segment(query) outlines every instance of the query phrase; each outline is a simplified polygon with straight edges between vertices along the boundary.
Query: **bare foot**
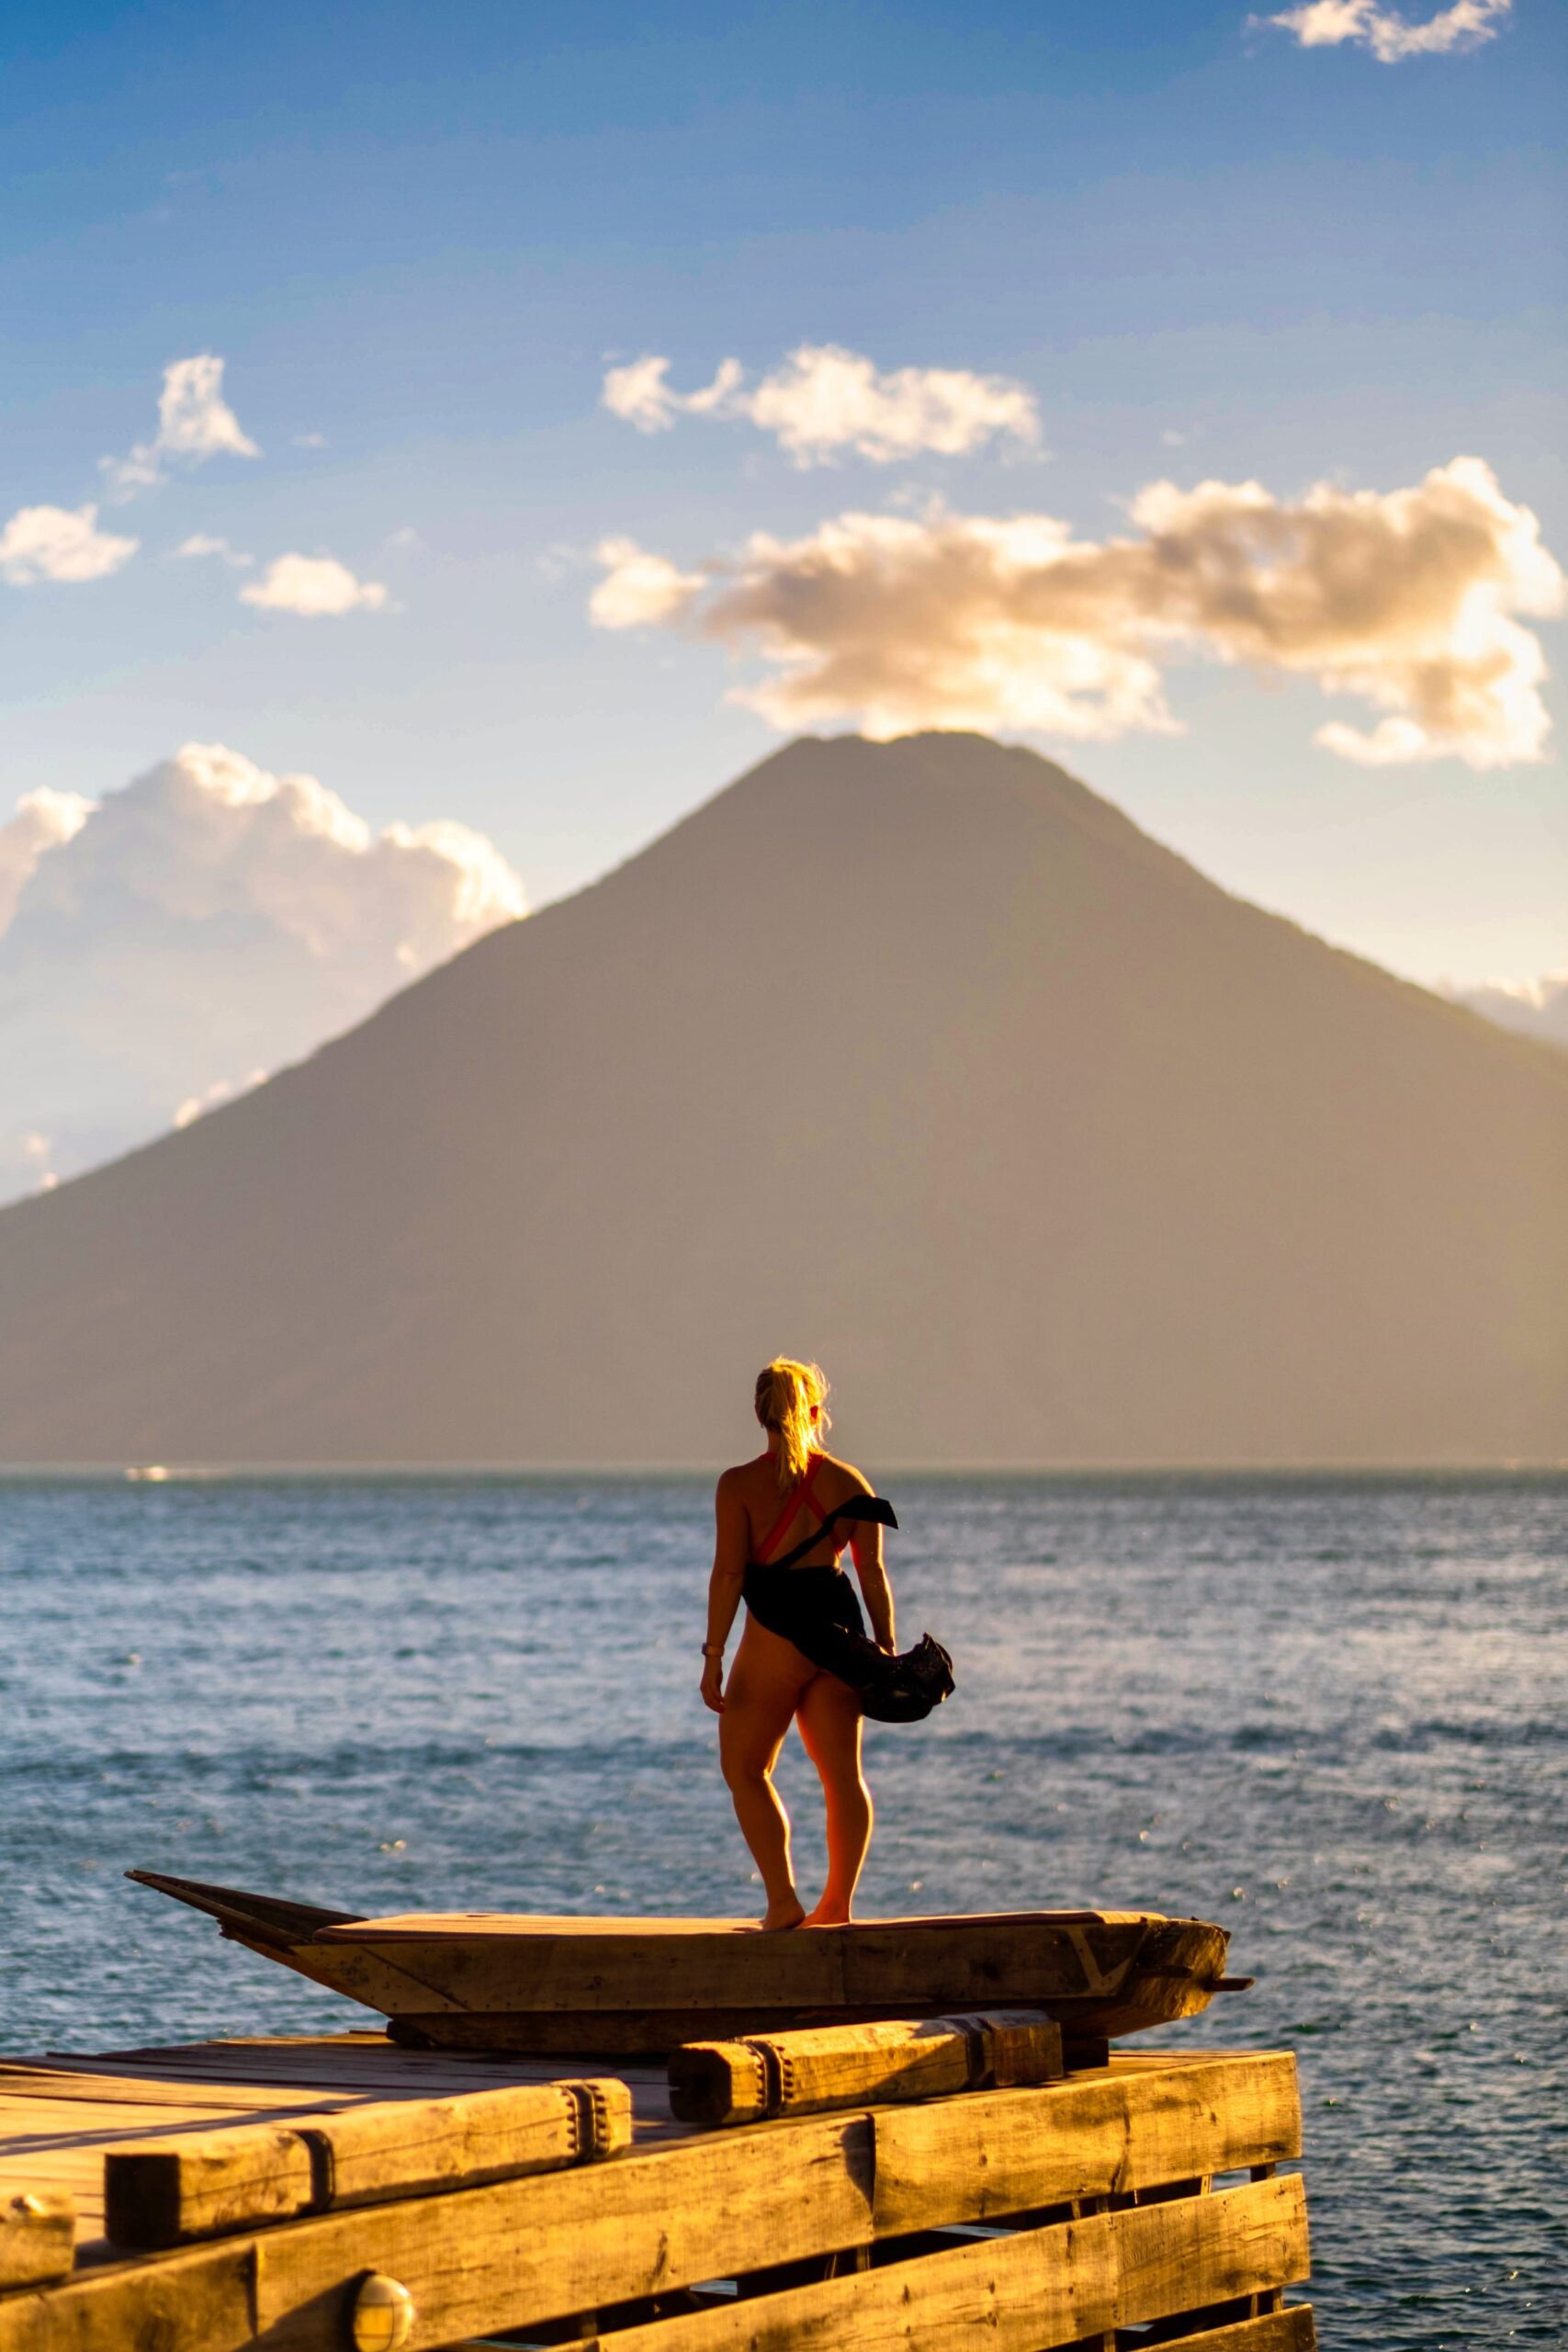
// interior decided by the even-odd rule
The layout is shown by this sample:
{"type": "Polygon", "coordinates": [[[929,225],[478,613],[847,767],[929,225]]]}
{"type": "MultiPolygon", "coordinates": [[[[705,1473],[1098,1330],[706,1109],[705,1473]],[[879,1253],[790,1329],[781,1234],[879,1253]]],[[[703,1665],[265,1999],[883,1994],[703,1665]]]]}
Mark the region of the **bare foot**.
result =
{"type": "Polygon", "coordinates": [[[801,1922],[806,1927],[822,1927],[832,1925],[849,1924],[851,1915],[846,1905],[829,1905],[825,1896],[801,1922]]]}
{"type": "Polygon", "coordinates": [[[796,1897],[792,1896],[780,1905],[770,1904],[759,1927],[763,1931],[784,1930],[795,1929],[807,1923],[804,1907],[796,1897]]]}

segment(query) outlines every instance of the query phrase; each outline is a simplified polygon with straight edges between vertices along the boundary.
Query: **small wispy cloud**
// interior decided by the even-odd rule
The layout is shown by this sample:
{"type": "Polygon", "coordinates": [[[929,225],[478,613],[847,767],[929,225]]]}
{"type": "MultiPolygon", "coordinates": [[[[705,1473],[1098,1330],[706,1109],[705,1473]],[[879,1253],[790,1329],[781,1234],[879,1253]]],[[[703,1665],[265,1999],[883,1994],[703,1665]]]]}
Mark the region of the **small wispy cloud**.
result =
{"type": "Polygon", "coordinates": [[[74,511],[44,504],[15,512],[0,533],[0,576],[13,585],[25,586],[42,582],[75,584],[103,578],[119,570],[137,550],[139,540],[101,531],[96,527],[97,505],[88,503],[74,511]]]}
{"type": "Polygon", "coordinates": [[[327,447],[326,436],[319,432],[307,432],[292,436],[291,446],[304,449],[319,449],[327,447]]]}
{"type": "Polygon", "coordinates": [[[998,436],[1036,448],[1041,430],[1034,395],[1014,379],[964,370],[907,368],[882,373],[868,357],[833,345],[801,345],[781,366],[749,390],[739,361],[726,357],[709,384],[685,395],[670,386],[670,360],[651,354],[605,373],[602,405],[646,434],[669,430],[681,417],[741,418],[768,434],[801,466],[826,463],[851,453],[884,464],[921,455],[962,455],[998,436]]]}
{"type": "Polygon", "coordinates": [[[196,533],[189,536],[172,551],[175,557],[180,559],[217,558],[232,567],[248,568],[256,560],[253,555],[237,550],[223,537],[203,533],[196,533]]]}
{"type": "Polygon", "coordinates": [[[589,610],[595,626],[614,629],[664,624],[677,617],[692,605],[708,583],[705,569],[684,573],[665,558],[643,549],[630,537],[609,537],[600,542],[594,553],[606,572],[591,595],[589,610]]]}
{"type": "Polygon", "coordinates": [[[1369,730],[1332,719],[1314,735],[1322,747],[1366,767],[1455,757],[1480,770],[1540,759],[1551,726],[1540,689],[1547,670],[1540,640],[1513,616],[1560,613],[1566,585],[1529,509],[1508,501],[1483,460],[1461,457],[1409,487],[1378,494],[1321,482],[1295,501],[1279,500],[1257,482],[1148,483],[1128,508],[1137,537],[1083,542],[1058,517],[845,513],[791,542],[756,533],[739,556],[716,555],[688,571],[626,538],[606,539],[590,615],[600,627],[674,626],[761,656],[773,674],[734,696],[784,729],[851,716],[879,738],[923,727],[1006,729],[1100,741],[1135,731],[1178,731],[1163,691],[1166,666],[1193,655],[1314,681],[1325,693],[1357,696],[1382,715],[1369,730]]]}
{"type": "Polygon", "coordinates": [[[112,496],[121,501],[166,481],[171,459],[197,464],[221,453],[253,458],[261,454],[257,445],[244,433],[233,411],[222,396],[224,359],[208,352],[177,360],[165,368],[159,400],[159,429],[152,440],[135,445],[127,457],[99,461],[112,496]]]}
{"type": "Polygon", "coordinates": [[[337,616],[356,609],[379,610],[387,604],[388,591],[383,583],[359,580],[348,567],[330,556],[311,557],[291,551],[274,560],[260,577],[239,590],[239,600],[254,607],[307,617],[337,616]]]}
{"type": "Polygon", "coordinates": [[[1568,1049],[1568,967],[1530,981],[1493,980],[1480,987],[1451,991],[1460,1001],[1499,1024],[1568,1049]]]}
{"type": "Polygon", "coordinates": [[[1335,47],[1349,43],[1362,46],[1383,63],[1393,63],[1416,56],[1447,54],[1472,50],[1494,39],[1511,11],[1512,0],[1461,0],[1414,24],[1398,10],[1381,6],[1379,0],[1304,0],[1304,4],[1270,16],[1248,17],[1248,28],[1276,28],[1292,34],[1302,48],[1335,47]]]}

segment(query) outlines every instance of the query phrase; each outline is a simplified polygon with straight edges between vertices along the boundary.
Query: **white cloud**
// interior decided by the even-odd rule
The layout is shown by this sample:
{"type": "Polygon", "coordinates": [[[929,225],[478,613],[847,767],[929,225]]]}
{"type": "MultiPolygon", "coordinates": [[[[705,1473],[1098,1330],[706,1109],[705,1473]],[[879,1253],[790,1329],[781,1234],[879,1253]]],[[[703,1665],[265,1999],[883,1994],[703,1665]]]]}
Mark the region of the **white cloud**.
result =
{"type": "Polygon", "coordinates": [[[23,889],[45,852],[71,840],[80,831],[96,804],[83,796],[45,787],[23,796],[9,821],[0,825],[0,934],[7,928],[23,889]]]}
{"type": "Polygon", "coordinates": [[[1559,1046],[1568,1047],[1568,967],[1530,981],[1495,980],[1478,989],[1453,991],[1457,1001],[1502,1025],[1559,1046]]]}
{"type": "Polygon", "coordinates": [[[136,551],[139,541],[99,531],[96,527],[97,506],[89,503],[75,511],[43,505],[17,510],[0,532],[0,575],[13,585],[28,585],[41,581],[73,583],[103,578],[120,569],[136,551]]]}
{"type": "Polygon", "coordinates": [[[0,1182],[15,1193],[78,1170],[219,1102],[361,1018],[393,989],[525,909],[519,878],[490,840],[457,823],[393,824],[378,834],[313,776],[271,775],[220,746],[192,744],[96,804],[70,795],[33,793],[0,833],[0,1182]]]}
{"type": "Polygon", "coordinates": [[[1443,54],[1472,49],[1494,39],[1511,9],[1512,0],[1459,0],[1416,24],[1376,0],[1306,0],[1306,4],[1267,17],[1251,17],[1249,27],[1274,27],[1291,32],[1303,49],[1355,43],[1365,47],[1382,62],[1395,62],[1418,55],[1443,54]]]}
{"type": "Polygon", "coordinates": [[[325,435],[319,432],[308,432],[292,436],[292,447],[308,449],[319,449],[327,446],[325,435]]]}
{"type": "Polygon", "coordinates": [[[747,419],[776,440],[801,466],[828,462],[850,451],[881,464],[925,454],[961,455],[1000,435],[1034,447],[1041,433],[1034,396],[1013,379],[961,370],[909,368],[880,373],[869,358],[836,346],[801,345],[777,369],[747,391],[740,362],[727,357],[708,386],[682,396],[668,384],[669,359],[651,355],[606,372],[603,405],[646,434],[667,430],[683,414],[747,419]]]}
{"type": "Polygon", "coordinates": [[[606,574],[591,594],[589,611],[596,626],[615,629],[669,622],[687,608],[706,584],[705,572],[683,573],[666,559],[648,552],[628,537],[610,537],[600,542],[595,552],[606,574]]]}
{"type": "Polygon", "coordinates": [[[226,538],[204,533],[191,535],[172,551],[175,557],[183,559],[219,557],[231,566],[243,569],[254,563],[254,556],[234,549],[226,538]]]}
{"type": "Polygon", "coordinates": [[[1280,502],[1255,482],[1147,485],[1129,510],[1141,537],[1085,543],[1050,515],[969,516],[935,509],[919,518],[849,512],[794,542],[757,534],[739,559],[712,558],[687,573],[623,540],[605,541],[593,616],[610,627],[663,621],[760,654],[775,674],[736,696],[784,729],[851,716],[883,738],[919,727],[997,728],[1089,739],[1175,727],[1163,697],[1162,667],[1185,654],[1310,677],[1326,693],[1358,696],[1387,715],[1370,733],[1333,720],[1316,737],[1329,750],[1371,765],[1453,755],[1483,769],[1540,757],[1550,725],[1539,690],[1546,668],[1539,639],[1511,616],[1561,611],[1565,583],[1529,510],[1508,502],[1482,460],[1461,457],[1413,487],[1382,494],[1319,484],[1296,502],[1280,502]]]}
{"type": "Polygon", "coordinates": [[[309,617],[339,616],[357,608],[378,610],[386,605],[388,591],[382,583],[359,581],[346,566],[332,557],[310,557],[290,551],[274,560],[260,578],[239,590],[240,600],[254,606],[309,617]]]}
{"type": "Polygon", "coordinates": [[[269,1072],[258,1067],[238,1083],[221,1080],[215,1081],[198,1093],[188,1097],[175,1107],[171,1124],[177,1130],[188,1126],[209,1111],[265,1082],[269,1072]]]}
{"type": "Polygon", "coordinates": [[[177,360],[165,368],[160,399],[158,432],[150,442],[135,445],[126,458],[100,461],[113,494],[120,499],[160,483],[167,477],[167,461],[173,458],[197,464],[220,453],[253,458],[261,455],[257,445],[243,432],[232,409],[221,396],[225,361],[209,352],[177,360]]]}

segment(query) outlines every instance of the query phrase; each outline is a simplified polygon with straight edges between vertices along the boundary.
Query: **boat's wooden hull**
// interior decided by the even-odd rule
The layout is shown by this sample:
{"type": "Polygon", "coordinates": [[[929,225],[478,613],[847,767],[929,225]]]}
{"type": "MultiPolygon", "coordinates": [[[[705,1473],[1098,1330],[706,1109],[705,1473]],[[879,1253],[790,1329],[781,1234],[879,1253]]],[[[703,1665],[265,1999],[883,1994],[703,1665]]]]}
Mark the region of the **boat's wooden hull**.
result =
{"type": "Polygon", "coordinates": [[[761,1933],[738,1922],[425,1914],[374,1920],[141,1871],[130,1875],[214,1917],[225,1935],[387,2016],[394,2037],[409,2045],[562,2054],[661,2052],[689,2040],[724,2038],[800,2026],[1018,2007],[1043,2010],[1077,2042],[1144,2031],[1203,2009],[1221,1980],[1228,1939],[1217,1926],[1146,1913],[1049,1912],[869,1922],[790,1933],[761,1933]]]}

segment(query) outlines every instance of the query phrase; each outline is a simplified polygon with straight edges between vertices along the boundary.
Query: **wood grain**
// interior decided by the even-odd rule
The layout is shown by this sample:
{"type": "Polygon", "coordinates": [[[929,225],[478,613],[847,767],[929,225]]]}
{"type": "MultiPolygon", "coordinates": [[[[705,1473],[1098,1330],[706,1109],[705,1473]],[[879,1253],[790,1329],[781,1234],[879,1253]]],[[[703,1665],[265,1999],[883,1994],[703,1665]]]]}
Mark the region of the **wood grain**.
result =
{"type": "Polygon", "coordinates": [[[778,2293],[589,2340],[607,2352],[1041,2352],[1304,2278],[1310,2262],[1304,2199],[1299,2177],[1292,2176],[1203,2197],[1107,2213],[997,2238],[778,2293]]]}
{"type": "Polygon", "coordinates": [[[69,2273],[74,2258],[76,2219],[73,2199],[57,2188],[29,2188],[0,2183],[0,2291],[48,2283],[69,2273]]]}
{"type": "Polygon", "coordinates": [[[704,2041],[682,2045],[671,2053],[668,2071],[671,2110],[676,2120],[716,2127],[863,2104],[918,2101],[983,2086],[1038,2085],[1062,2074],[1061,2029],[1037,2011],[998,2011],[924,2020],[895,2020],[755,2035],[741,2041],[704,2041]]]}
{"type": "Polygon", "coordinates": [[[104,2160],[107,2234],[115,2245],[136,2249],[164,2248],[269,2222],[545,2171],[599,2158],[631,2144],[631,2101],[626,2086],[612,2079],[479,2091],[441,2099],[377,2102],[292,2125],[260,2124],[143,2142],[107,2151],[104,2160]]]}
{"type": "Polygon", "coordinates": [[[983,2222],[1072,2199],[1126,2192],[1295,2156],[1301,2150],[1301,2113],[1293,2053],[1269,2052],[1194,2060],[1181,2064],[1122,2065],[1032,2090],[983,2093],[929,2106],[877,2111],[875,2224],[881,2236],[954,2222],[983,2222]]]}

